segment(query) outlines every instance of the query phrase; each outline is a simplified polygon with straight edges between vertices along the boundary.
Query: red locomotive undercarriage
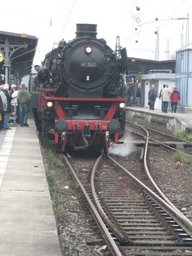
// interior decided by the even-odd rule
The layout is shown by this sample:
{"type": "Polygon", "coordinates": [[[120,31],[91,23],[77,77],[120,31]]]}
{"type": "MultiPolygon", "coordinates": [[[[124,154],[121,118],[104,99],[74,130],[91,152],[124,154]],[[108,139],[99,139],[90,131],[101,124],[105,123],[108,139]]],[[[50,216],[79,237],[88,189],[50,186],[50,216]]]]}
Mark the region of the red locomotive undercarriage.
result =
{"type": "Polygon", "coordinates": [[[102,148],[107,154],[110,141],[118,144],[120,138],[124,132],[119,127],[115,119],[115,116],[118,110],[120,103],[125,103],[126,99],[124,98],[80,98],[58,97],[54,97],[55,89],[47,88],[41,88],[39,94],[38,113],[41,113],[43,108],[46,108],[48,102],[52,102],[55,115],[54,120],[54,128],[49,129],[48,132],[52,138],[49,143],[56,144],[60,144],[60,148],[64,153],[66,146],[72,146],[76,149],[88,148],[93,145],[100,147],[102,144],[102,148]],[[67,107],[66,110],[62,105],[67,103],[76,104],[87,103],[87,107],[88,109],[90,104],[107,103],[109,107],[102,118],[103,119],[92,119],[77,117],[69,116],[67,107]],[[56,128],[62,124],[63,129],[56,128]],[[78,144],[75,146],[75,140],[78,140],[78,144]],[[112,128],[111,130],[110,125],[112,128]]]}

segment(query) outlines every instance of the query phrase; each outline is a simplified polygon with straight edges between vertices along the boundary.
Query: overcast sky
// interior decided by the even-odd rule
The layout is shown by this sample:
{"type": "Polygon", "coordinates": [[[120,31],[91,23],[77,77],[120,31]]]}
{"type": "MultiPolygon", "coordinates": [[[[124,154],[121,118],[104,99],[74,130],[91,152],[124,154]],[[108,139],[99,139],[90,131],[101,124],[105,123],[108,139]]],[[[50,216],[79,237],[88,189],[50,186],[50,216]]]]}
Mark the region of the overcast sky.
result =
{"type": "MultiPolygon", "coordinates": [[[[176,0],[172,1],[166,0],[139,0],[135,1],[131,0],[37,0],[30,1],[24,0],[5,0],[1,9],[1,15],[0,30],[15,33],[25,33],[37,37],[39,41],[35,57],[34,64],[40,64],[43,59],[45,54],[50,50],[63,38],[67,41],[75,37],[76,23],[92,23],[97,24],[97,37],[106,39],[108,45],[115,49],[116,40],[116,36],[120,36],[120,42],[122,47],[126,47],[128,56],[135,57],[155,59],[157,36],[154,32],[159,30],[159,59],[164,60],[173,56],[176,50],[179,50],[186,42],[186,30],[188,20],[190,31],[192,31],[192,0],[176,0]],[[189,20],[186,18],[189,13],[189,20]]],[[[189,42],[192,42],[192,34],[189,33],[189,42]]]]}

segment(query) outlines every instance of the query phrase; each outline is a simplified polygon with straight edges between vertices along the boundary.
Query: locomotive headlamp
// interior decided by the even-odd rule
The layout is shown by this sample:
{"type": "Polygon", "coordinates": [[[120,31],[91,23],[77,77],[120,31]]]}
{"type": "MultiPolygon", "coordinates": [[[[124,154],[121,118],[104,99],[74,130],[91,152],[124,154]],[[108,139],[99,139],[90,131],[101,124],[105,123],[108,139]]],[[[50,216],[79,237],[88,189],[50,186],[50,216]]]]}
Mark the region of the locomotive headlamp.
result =
{"type": "Polygon", "coordinates": [[[119,105],[119,107],[123,109],[124,107],[125,109],[125,103],[123,102],[122,101],[119,105]]]}
{"type": "Polygon", "coordinates": [[[92,52],[92,48],[90,46],[86,46],[85,49],[85,53],[90,54],[92,52]]]}
{"type": "Polygon", "coordinates": [[[47,103],[47,107],[50,108],[53,106],[53,102],[49,101],[47,103]]]}

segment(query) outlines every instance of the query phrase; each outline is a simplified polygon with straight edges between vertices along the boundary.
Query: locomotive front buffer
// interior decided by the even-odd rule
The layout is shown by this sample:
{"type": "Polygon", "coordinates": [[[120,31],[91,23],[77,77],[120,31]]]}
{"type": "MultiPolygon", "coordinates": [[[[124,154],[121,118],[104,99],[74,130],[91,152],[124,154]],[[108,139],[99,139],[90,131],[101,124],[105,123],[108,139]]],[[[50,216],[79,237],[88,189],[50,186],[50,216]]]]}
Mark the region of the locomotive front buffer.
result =
{"type": "Polygon", "coordinates": [[[118,144],[120,140],[124,133],[125,121],[125,98],[90,98],[92,99],[84,98],[67,98],[41,95],[39,99],[39,109],[41,110],[42,134],[47,137],[52,144],[60,144],[61,151],[65,151],[66,147],[71,147],[75,150],[80,150],[89,148],[93,148],[96,150],[107,152],[111,142],[118,144]]]}

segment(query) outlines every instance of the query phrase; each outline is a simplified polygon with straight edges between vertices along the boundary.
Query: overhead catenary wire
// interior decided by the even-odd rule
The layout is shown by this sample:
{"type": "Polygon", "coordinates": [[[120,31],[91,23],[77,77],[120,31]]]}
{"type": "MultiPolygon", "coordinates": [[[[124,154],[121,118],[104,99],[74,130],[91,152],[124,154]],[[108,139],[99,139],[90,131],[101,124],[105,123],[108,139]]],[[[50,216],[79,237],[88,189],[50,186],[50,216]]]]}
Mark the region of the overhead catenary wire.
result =
{"type": "Polygon", "coordinates": [[[74,8],[75,8],[75,3],[76,5],[77,0],[74,0],[70,9],[67,15],[66,14],[66,18],[63,26],[61,32],[62,35],[64,31],[68,22],[74,8]]]}
{"type": "MultiPolygon", "coordinates": [[[[166,58],[169,58],[169,49],[168,45],[176,44],[176,42],[181,42],[181,40],[175,40],[176,36],[183,36],[184,26],[186,31],[185,38],[186,36],[185,43],[186,46],[189,41],[189,27],[189,19],[187,24],[183,24],[183,21],[188,19],[187,15],[184,11],[186,4],[190,10],[190,6],[186,0],[181,0],[174,8],[171,8],[171,12],[168,11],[166,17],[163,12],[162,14],[158,15],[154,12],[154,19],[150,20],[150,17],[147,21],[147,16],[144,18],[141,13],[145,14],[144,9],[147,6],[142,4],[140,9],[140,4],[134,3],[134,9],[129,10],[128,13],[132,18],[133,22],[132,29],[134,26],[135,30],[121,38],[123,42],[129,40],[129,48],[130,46],[130,39],[133,46],[135,43],[135,50],[136,52],[140,51],[145,52],[154,52],[148,49],[149,44],[145,50],[144,44],[146,37],[153,36],[151,35],[156,34],[156,44],[154,44],[156,49],[155,52],[158,48],[159,56],[160,54],[162,58],[162,54],[166,53],[166,58]],[[175,21],[182,22],[182,30],[180,34],[178,28],[175,34],[171,37],[171,33],[173,29],[173,24],[176,24],[170,22],[177,22],[175,21]],[[161,35],[161,40],[159,40],[159,47],[157,47],[157,26],[159,32],[161,35]],[[166,50],[162,50],[161,47],[166,47],[166,50]],[[166,30],[162,28],[166,26],[166,30]],[[135,22],[135,27],[134,25],[135,22]],[[167,36],[167,41],[166,39],[167,36]],[[136,47],[137,44],[137,49],[136,47]]],[[[123,6],[126,7],[125,0],[121,0],[123,6]]],[[[181,45],[176,45],[176,49],[182,46],[182,42],[181,45]]],[[[151,40],[155,42],[155,37],[151,40]]]]}

